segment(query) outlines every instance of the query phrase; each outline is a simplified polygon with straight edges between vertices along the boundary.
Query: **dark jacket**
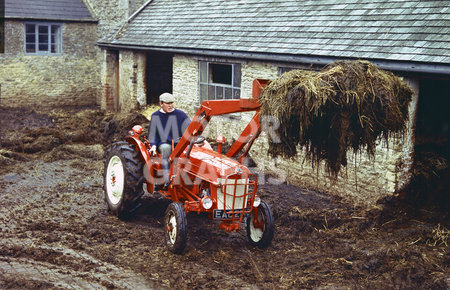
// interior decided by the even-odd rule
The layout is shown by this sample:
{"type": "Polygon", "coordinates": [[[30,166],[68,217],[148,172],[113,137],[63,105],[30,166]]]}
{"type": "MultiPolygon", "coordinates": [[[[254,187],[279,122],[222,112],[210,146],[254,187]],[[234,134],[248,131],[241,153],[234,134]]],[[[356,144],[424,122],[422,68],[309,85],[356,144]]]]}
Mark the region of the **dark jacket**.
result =
{"type": "Polygon", "coordinates": [[[171,144],[172,140],[176,140],[181,137],[190,122],[189,118],[182,110],[176,109],[173,112],[167,113],[162,112],[159,110],[153,113],[151,117],[149,128],[149,141],[151,146],[155,145],[158,146],[164,143],[171,144]]]}

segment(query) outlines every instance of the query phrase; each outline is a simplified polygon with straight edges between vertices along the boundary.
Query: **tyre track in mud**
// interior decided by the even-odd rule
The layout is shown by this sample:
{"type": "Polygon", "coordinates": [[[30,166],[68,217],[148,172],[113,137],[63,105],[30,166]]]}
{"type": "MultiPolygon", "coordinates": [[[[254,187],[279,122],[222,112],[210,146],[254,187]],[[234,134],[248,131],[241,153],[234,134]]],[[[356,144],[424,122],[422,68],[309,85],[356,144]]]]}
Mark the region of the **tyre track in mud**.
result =
{"type": "MultiPolygon", "coordinates": [[[[77,160],[49,163],[37,162],[24,164],[17,172],[12,172],[0,177],[0,183],[4,192],[0,210],[0,234],[2,238],[0,242],[0,270],[3,277],[3,286],[19,284],[27,288],[32,288],[36,286],[45,286],[61,288],[116,288],[130,289],[155,287],[155,283],[130,270],[99,260],[79,249],[70,249],[65,246],[63,242],[72,241],[72,245],[80,244],[76,241],[84,239],[77,234],[77,228],[84,227],[89,217],[86,213],[95,214],[99,209],[100,200],[98,193],[101,181],[92,174],[85,175],[87,170],[73,168],[73,165],[80,165],[82,161],[77,160]],[[84,183],[78,184],[76,176],[83,176],[84,183]],[[76,194],[76,192],[93,193],[90,195],[76,194]]],[[[83,160],[88,164],[92,164],[92,160],[83,160]]]]}
{"type": "Polygon", "coordinates": [[[169,253],[164,244],[162,222],[164,209],[168,202],[162,198],[147,197],[136,219],[125,222],[118,219],[107,212],[102,189],[102,176],[103,162],[81,157],[77,159],[61,160],[50,162],[37,160],[11,166],[8,173],[0,176],[0,186],[3,192],[0,202],[0,288],[74,288],[100,289],[105,288],[134,289],[167,288],[188,281],[193,284],[191,271],[195,271],[197,275],[212,285],[219,280],[228,287],[235,285],[245,287],[253,287],[250,283],[208,267],[197,261],[196,257],[197,251],[193,251],[193,255],[180,256],[169,253]],[[182,267],[180,262],[187,259],[187,263],[182,267]],[[149,210],[152,214],[144,214],[149,210]]]}
{"type": "Polygon", "coordinates": [[[13,280],[26,281],[32,281],[37,284],[46,284],[50,286],[72,289],[103,288],[111,288],[116,287],[122,289],[153,288],[156,284],[146,280],[142,276],[135,273],[128,269],[124,269],[98,260],[86,253],[65,248],[50,247],[42,245],[37,245],[31,240],[3,239],[0,244],[0,251],[4,253],[11,250],[25,252],[43,252],[53,256],[52,261],[50,262],[32,257],[21,258],[19,257],[3,257],[0,261],[0,270],[3,276],[13,275],[13,280]]]}

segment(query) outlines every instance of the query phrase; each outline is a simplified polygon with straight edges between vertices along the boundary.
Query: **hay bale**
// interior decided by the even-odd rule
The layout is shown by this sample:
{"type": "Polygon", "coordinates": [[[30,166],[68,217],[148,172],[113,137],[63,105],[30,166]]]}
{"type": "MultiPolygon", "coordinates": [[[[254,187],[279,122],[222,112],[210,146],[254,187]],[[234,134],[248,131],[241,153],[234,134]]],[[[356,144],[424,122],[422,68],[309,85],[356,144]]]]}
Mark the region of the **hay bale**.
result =
{"type": "Polygon", "coordinates": [[[271,82],[263,91],[260,97],[261,109],[261,114],[274,116],[281,122],[277,132],[282,142],[276,143],[269,139],[269,154],[273,156],[280,156],[290,158],[296,156],[298,145],[306,149],[308,157],[316,164],[325,159],[327,170],[335,176],[347,162],[347,151],[352,148],[355,153],[365,148],[370,156],[374,155],[377,138],[381,136],[386,139],[394,135],[401,136],[405,131],[408,115],[408,105],[411,99],[412,91],[403,80],[389,72],[379,69],[368,61],[338,61],[327,66],[320,72],[297,70],[288,72],[271,82]]]}

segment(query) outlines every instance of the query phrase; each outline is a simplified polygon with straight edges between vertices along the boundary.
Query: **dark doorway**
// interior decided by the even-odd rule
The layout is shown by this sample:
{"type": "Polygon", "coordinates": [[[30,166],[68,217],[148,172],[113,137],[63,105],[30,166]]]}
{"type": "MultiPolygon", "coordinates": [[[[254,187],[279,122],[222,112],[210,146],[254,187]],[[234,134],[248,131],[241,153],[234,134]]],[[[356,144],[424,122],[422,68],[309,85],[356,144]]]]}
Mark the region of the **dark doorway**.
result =
{"type": "Polygon", "coordinates": [[[167,92],[172,93],[173,67],[173,55],[169,53],[159,52],[147,52],[146,77],[146,86],[147,104],[158,104],[158,99],[160,94],[167,92]]]}
{"type": "Polygon", "coordinates": [[[416,206],[432,206],[435,208],[442,209],[448,214],[448,206],[450,203],[450,196],[448,193],[450,186],[450,154],[449,150],[450,128],[450,83],[449,79],[427,78],[420,79],[420,87],[415,132],[414,160],[411,171],[412,174],[411,181],[407,188],[407,191],[416,206]]]}
{"type": "Polygon", "coordinates": [[[448,79],[422,79],[420,82],[420,88],[416,128],[416,144],[437,152],[446,158],[449,158],[450,119],[450,83],[448,79]]]}

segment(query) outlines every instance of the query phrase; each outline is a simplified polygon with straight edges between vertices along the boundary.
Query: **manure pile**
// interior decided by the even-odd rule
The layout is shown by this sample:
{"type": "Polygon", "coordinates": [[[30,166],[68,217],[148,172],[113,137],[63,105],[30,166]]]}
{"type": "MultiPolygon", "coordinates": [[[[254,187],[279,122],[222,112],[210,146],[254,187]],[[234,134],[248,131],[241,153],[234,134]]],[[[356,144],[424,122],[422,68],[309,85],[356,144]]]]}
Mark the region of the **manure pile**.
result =
{"type": "Polygon", "coordinates": [[[116,141],[123,140],[127,133],[133,125],[138,124],[148,127],[148,119],[138,111],[119,113],[106,113],[95,108],[55,108],[45,112],[37,113],[30,108],[0,108],[0,165],[12,163],[16,160],[26,160],[31,153],[41,156],[46,161],[52,161],[73,158],[77,155],[94,159],[103,159],[103,147],[116,141]]]}
{"type": "Polygon", "coordinates": [[[307,156],[316,166],[325,159],[326,168],[332,175],[336,176],[340,169],[347,164],[347,151],[352,149],[354,153],[365,149],[372,157],[375,151],[376,141],[380,136],[386,140],[393,136],[402,136],[405,131],[408,117],[408,105],[411,99],[412,91],[402,79],[389,72],[381,70],[368,61],[338,61],[330,64],[319,72],[300,70],[295,70],[285,73],[265,87],[260,97],[261,109],[261,115],[270,115],[279,119],[280,125],[276,131],[281,141],[280,143],[269,140],[269,154],[274,157],[279,156],[290,158],[296,156],[298,146],[306,149],[307,156]]]}

